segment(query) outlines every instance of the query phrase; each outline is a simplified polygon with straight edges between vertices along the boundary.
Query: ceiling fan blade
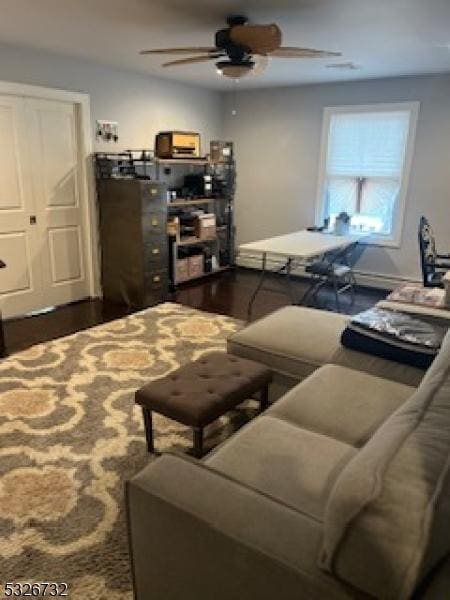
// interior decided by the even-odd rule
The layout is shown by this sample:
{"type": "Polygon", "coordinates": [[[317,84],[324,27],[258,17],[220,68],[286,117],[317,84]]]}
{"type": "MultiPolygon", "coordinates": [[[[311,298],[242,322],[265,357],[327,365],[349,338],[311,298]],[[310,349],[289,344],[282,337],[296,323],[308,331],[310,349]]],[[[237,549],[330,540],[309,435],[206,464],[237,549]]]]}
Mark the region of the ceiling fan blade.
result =
{"type": "Polygon", "coordinates": [[[282,33],[280,29],[276,24],[264,25],[250,25],[236,25],[231,27],[230,32],[230,38],[233,43],[239,45],[244,46],[250,49],[252,53],[265,54],[270,53],[279,48],[282,42],[282,33]]]}
{"type": "Polygon", "coordinates": [[[141,50],[140,53],[141,55],[162,54],[185,54],[206,53],[217,52],[217,47],[187,47],[185,48],[171,48],[161,49],[141,50]]]}
{"type": "Polygon", "coordinates": [[[163,64],[162,67],[180,66],[183,65],[192,64],[196,63],[207,62],[211,60],[215,60],[221,56],[220,54],[216,54],[212,55],[203,56],[205,55],[195,56],[191,57],[177,60],[170,61],[163,64]]]}
{"type": "Polygon", "coordinates": [[[342,54],[338,52],[332,52],[307,48],[289,47],[281,47],[270,53],[273,57],[288,58],[320,58],[341,56],[342,54]]]}
{"type": "Polygon", "coordinates": [[[357,70],[361,68],[361,66],[356,64],[355,63],[350,61],[350,62],[337,63],[329,64],[326,65],[326,68],[332,69],[351,70],[357,70]]]}

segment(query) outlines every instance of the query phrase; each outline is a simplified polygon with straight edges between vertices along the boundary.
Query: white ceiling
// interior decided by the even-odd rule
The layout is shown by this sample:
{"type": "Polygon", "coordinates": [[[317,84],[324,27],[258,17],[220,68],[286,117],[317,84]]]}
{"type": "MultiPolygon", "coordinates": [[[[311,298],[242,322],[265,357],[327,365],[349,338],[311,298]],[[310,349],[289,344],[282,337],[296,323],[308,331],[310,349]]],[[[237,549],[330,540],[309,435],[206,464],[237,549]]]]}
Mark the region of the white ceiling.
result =
{"type": "Polygon", "coordinates": [[[450,72],[450,0],[125,0],[1,0],[0,41],[49,51],[218,89],[229,89],[233,82],[217,75],[213,64],[201,64],[168,70],[160,67],[165,57],[138,56],[139,49],[146,48],[213,44],[214,32],[223,25],[226,14],[241,13],[248,15],[253,22],[268,23],[276,21],[283,30],[284,45],[296,45],[343,52],[342,59],[293,60],[289,59],[272,59],[264,75],[242,79],[239,87],[261,87],[430,73],[450,72]],[[327,63],[352,61],[361,68],[355,70],[326,69],[327,63]]]}

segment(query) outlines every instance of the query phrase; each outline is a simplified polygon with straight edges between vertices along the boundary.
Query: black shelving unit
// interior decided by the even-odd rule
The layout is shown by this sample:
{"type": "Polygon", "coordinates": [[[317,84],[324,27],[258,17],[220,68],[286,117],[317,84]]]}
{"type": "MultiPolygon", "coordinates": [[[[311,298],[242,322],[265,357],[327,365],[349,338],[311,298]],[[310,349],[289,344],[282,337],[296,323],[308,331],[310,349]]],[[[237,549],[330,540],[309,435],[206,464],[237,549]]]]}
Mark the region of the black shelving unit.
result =
{"type": "Polygon", "coordinates": [[[148,180],[162,185],[167,189],[178,187],[186,174],[197,174],[210,175],[214,184],[210,197],[178,197],[167,201],[167,219],[182,211],[189,212],[199,209],[216,214],[217,230],[215,239],[202,240],[198,239],[185,239],[179,240],[175,237],[168,237],[168,270],[169,284],[172,289],[189,281],[206,277],[226,271],[234,266],[235,251],[234,200],[236,169],[232,154],[225,162],[214,162],[206,158],[194,159],[156,159],[151,150],[128,150],[121,153],[96,153],[95,158],[95,167],[97,179],[135,179],[148,180]],[[202,274],[177,281],[177,274],[176,262],[182,252],[190,248],[194,252],[204,248],[205,254],[215,256],[216,268],[202,274]]]}

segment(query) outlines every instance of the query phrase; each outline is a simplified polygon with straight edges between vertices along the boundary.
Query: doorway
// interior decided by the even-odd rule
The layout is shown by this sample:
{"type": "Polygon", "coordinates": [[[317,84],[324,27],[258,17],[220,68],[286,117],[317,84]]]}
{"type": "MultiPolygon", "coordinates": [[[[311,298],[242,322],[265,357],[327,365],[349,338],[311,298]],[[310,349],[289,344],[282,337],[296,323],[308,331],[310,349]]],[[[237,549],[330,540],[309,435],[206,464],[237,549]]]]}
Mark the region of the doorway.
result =
{"type": "Polygon", "coordinates": [[[92,210],[90,205],[87,172],[88,149],[85,138],[86,96],[55,90],[45,90],[33,88],[11,84],[0,84],[0,258],[7,266],[0,270],[0,308],[4,318],[18,316],[49,307],[70,303],[93,295],[92,210]],[[4,86],[22,89],[22,93],[2,93],[4,86]]]}

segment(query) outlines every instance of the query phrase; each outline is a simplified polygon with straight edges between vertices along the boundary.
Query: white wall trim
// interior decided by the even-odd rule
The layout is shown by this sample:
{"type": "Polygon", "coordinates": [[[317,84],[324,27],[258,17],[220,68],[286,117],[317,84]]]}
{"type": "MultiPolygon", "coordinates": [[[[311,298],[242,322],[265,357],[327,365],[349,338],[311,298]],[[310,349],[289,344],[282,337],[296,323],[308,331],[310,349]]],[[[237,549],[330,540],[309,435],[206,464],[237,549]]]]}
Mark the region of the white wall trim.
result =
{"type": "MultiPolygon", "coordinates": [[[[394,289],[400,285],[408,283],[421,284],[420,280],[405,277],[388,275],[383,273],[369,272],[354,270],[355,277],[358,285],[382,289],[394,289]]],[[[257,270],[261,270],[261,257],[246,255],[240,255],[236,260],[236,264],[243,267],[257,270]]],[[[266,270],[274,272],[285,262],[283,259],[277,259],[269,256],[267,259],[266,270]]],[[[292,274],[304,277],[309,277],[302,265],[298,265],[292,270],[292,274]]]]}
{"type": "Polygon", "coordinates": [[[42,99],[70,102],[80,104],[90,99],[88,94],[55,88],[51,88],[27,84],[4,81],[0,81],[0,93],[4,95],[24,96],[42,99]]]}
{"type": "Polygon", "coordinates": [[[364,243],[379,246],[385,246],[400,249],[403,232],[405,217],[406,201],[414,153],[418,117],[420,108],[420,102],[415,102],[402,102],[333,106],[323,108],[322,131],[321,135],[317,190],[315,210],[315,219],[316,225],[322,225],[324,218],[324,189],[325,185],[329,129],[331,117],[338,113],[405,111],[410,113],[408,136],[406,143],[405,156],[397,208],[393,231],[391,235],[383,239],[383,236],[368,238],[364,243]]]}
{"type": "Polygon", "coordinates": [[[80,176],[81,190],[83,197],[83,217],[85,226],[86,238],[85,247],[89,294],[92,298],[101,294],[100,276],[99,248],[95,185],[92,164],[92,153],[93,149],[92,142],[90,100],[89,94],[53,88],[4,81],[0,81],[0,94],[51,100],[75,104],[78,118],[81,154],[81,172],[80,176]]]}

